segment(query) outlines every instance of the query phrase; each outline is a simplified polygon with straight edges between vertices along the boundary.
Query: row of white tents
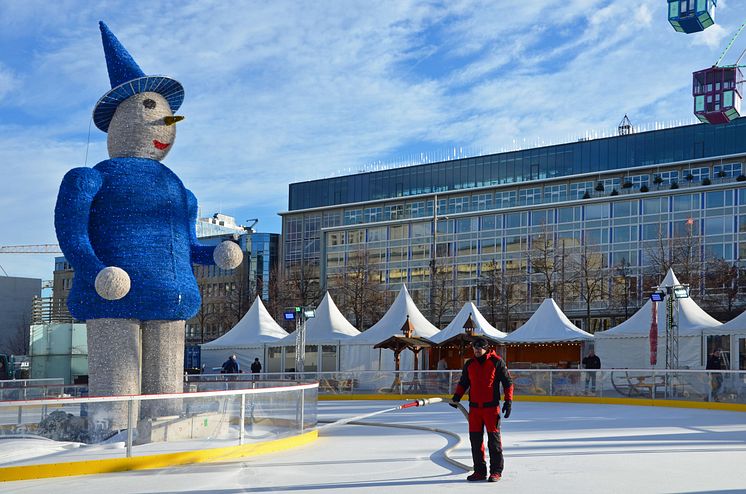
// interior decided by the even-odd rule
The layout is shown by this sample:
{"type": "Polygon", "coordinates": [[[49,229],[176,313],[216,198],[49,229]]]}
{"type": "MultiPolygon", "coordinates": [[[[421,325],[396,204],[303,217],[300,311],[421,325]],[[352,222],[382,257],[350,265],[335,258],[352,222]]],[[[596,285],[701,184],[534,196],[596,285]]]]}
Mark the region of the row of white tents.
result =
{"type": "MultiPolygon", "coordinates": [[[[593,345],[605,368],[652,368],[650,361],[650,332],[653,302],[649,301],[626,321],[606,331],[590,334],[574,326],[552,299],[545,300],[527,322],[508,335],[491,326],[472,302],[466,303],[448,326],[441,331],[424,318],[404,286],[386,313],[374,326],[361,333],[345,319],[327,292],[317,309],[315,317],[308,320],[305,335],[305,371],[363,370],[389,370],[394,368],[394,352],[373,348],[377,344],[399,333],[408,318],[414,329],[414,335],[438,344],[464,333],[468,318],[474,327],[472,333],[506,345],[579,342],[585,346],[593,345]]],[[[266,372],[280,372],[294,370],[296,333],[289,334],[277,324],[257,297],[250,309],[234,328],[218,339],[202,345],[202,362],[207,372],[219,368],[229,355],[236,354],[242,367],[247,370],[254,358],[259,358],[266,372]]],[[[746,337],[746,312],[729,322],[722,325],[706,313],[690,298],[678,299],[679,366],[685,368],[704,368],[706,340],[707,336],[724,335],[731,338],[731,348],[737,348],[736,339],[746,337]]],[[[662,303],[658,315],[658,362],[654,367],[665,367],[665,310],[662,303]]],[[[412,369],[412,352],[402,352],[401,369],[412,369]]],[[[680,284],[670,269],[660,286],[670,286],[680,284]]]]}

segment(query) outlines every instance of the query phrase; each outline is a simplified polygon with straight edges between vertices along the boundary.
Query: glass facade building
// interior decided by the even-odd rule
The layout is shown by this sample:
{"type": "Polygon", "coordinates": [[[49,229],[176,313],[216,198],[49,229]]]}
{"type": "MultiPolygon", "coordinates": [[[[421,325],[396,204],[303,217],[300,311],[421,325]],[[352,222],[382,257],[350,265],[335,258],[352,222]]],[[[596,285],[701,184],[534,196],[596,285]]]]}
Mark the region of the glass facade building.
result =
{"type": "MultiPolygon", "coordinates": [[[[315,266],[321,283],[344,270],[351,257],[363,254],[387,289],[395,293],[404,282],[421,303],[430,297],[432,264],[443,265],[452,282],[455,299],[484,302],[485,294],[478,288],[488,266],[504,272],[516,271],[524,276],[526,302],[523,309],[527,315],[541,302],[536,277],[527,259],[539,238],[549,238],[551,247],[593,245],[610,273],[622,266],[629,275],[629,293],[638,305],[655,275],[651,271],[655,247],[665,244],[670,251],[676,240],[687,236],[694,243],[700,271],[708,259],[720,258],[732,264],[746,257],[746,142],[746,117],[725,125],[693,125],[449,161],[405,167],[291,184],[289,188],[289,209],[283,216],[282,264],[286,271],[298,266],[315,266]]],[[[610,299],[595,304],[596,315],[612,314],[611,277],[607,289],[610,299]]],[[[562,304],[566,313],[580,312],[582,304],[570,295],[562,304]]]]}

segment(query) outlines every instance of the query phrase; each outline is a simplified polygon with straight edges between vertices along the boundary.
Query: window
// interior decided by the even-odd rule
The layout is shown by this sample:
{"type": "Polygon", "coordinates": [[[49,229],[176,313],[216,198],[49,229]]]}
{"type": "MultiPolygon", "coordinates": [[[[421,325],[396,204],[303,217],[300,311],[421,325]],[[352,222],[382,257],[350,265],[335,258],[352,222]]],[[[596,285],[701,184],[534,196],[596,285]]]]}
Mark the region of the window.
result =
{"type": "Polygon", "coordinates": [[[684,195],[677,195],[673,197],[673,211],[677,212],[688,211],[699,209],[699,194],[686,194],[684,195]]]}
{"type": "Polygon", "coordinates": [[[505,228],[513,228],[522,227],[527,225],[527,212],[520,212],[518,213],[511,213],[505,215],[505,228]]]}
{"type": "Polygon", "coordinates": [[[544,202],[558,202],[565,201],[567,197],[567,186],[563,184],[561,185],[553,185],[544,187],[544,202]]]}
{"type": "Polygon", "coordinates": [[[720,216],[716,217],[709,217],[704,220],[704,232],[705,236],[716,235],[720,235],[729,233],[733,233],[733,224],[732,217],[728,216],[720,216]]]}
{"type": "Polygon", "coordinates": [[[727,164],[715,165],[713,169],[713,173],[714,177],[719,178],[732,178],[741,175],[742,163],[729,163],[727,164]]]}
{"type": "Polygon", "coordinates": [[[573,200],[582,199],[586,192],[590,194],[594,191],[594,185],[592,181],[584,182],[574,183],[570,184],[570,191],[568,199],[573,200]]]}
{"type": "Polygon", "coordinates": [[[386,241],[386,227],[378,227],[376,228],[368,228],[368,242],[386,241]]]}
{"type": "Polygon", "coordinates": [[[430,237],[431,235],[431,222],[421,222],[417,223],[413,223],[411,227],[412,235],[413,238],[430,237]]]}
{"type": "Polygon", "coordinates": [[[452,214],[464,212],[468,212],[469,208],[470,198],[466,196],[451,198],[448,201],[448,212],[452,214]]]}
{"type": "Polygon", "coordinates": [[[710,172],[709,167],[700,167],[696,168],[686,169],[683,172],[684,179],[691,175],[691,180],[694,182],[701,182],[702,180],[710,177],[710,172]]]}
{"type": "Polygon", "coordinates": [[[588,221],[588,220],[601,219],[609,218],[609,203],[603,204],[593,204],[585,206],[585,220],[588,221]]]}
{"type": "Polygon", "coordinates": [[[481,211],[488,210],[493,208],[493,194],[489,193],[490,194],[477,194],[472,196],[472,202],[471,209],[474,211],[481,211]]]}
{"type": "Polygon", "coordinates": [[[622,201],[613,203],[613,217],[620,217],[637,216],[637,201],[622,201]]]}
{"type": "Polygon", "coordinates": [[[733,190],[728,190],[726,191],[719,191],[707,192],[705,195],[705,204],[707,209],[729,206],[733,205],[733,190]]]}
{"type": "Polygon", "coordinates": [[[534,226],[549,225],[554,223],[554,212],[553,208],[548,210],[543,210],[535,211],[531,212],[531,225],[534,226]]]}
{"type": "Polygon", "coordinates": [[[364,208],[363,213],[362,222],[364,223],[377,222],[383,219],[383,207],[372,207],[370,208],[364,208]]]}
{"type": "Polygon", "coordinates": [[[541,203],[541,188],[520,189],[518,199],[519,205],[532,205],[541,203]]]}
{"type": "Polygon", "coordinates": [[[472,218],[461,218],[457,220],[457,233],[466,233],[478,230],[478,218],[474,217],[472,218]]]}
{"type": "Polygon", "coordinates": [[[361,223],[363,218],[362,209],[355,209],[353,210],[344,210],[344,225],[348,225],[361,223]]]}
{"type": "Polygon", "coordinates": [[[558,223],[569,223],[573,222],[580,221],[581,217],[580,210],[581,212],[581,208],[576,206],[577,207],[558,208],[558,223]]]}
{"type": "Polygon", "coordinates": [[[668,213],[668,199],[664,197],[657,197],[659,198],[644,199],[642,200],[643,214],[649,214],[668,213]]]}
{"type": "Polygon", "coordinates": [[[506,191],[504,192],[497,192],[495,195],[495,206],[498,208],[504,208],[513,207],[517,205],[517,191],[506,191]]]}

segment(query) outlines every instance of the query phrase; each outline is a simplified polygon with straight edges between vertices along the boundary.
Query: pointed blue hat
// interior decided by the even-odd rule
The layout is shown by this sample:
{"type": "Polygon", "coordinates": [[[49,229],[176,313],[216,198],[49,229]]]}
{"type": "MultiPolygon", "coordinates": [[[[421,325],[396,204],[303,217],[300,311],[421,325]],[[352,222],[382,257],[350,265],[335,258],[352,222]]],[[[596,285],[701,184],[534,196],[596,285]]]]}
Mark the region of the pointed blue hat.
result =
{"type": "Polygon", "coordinates": [[[112,89],[99,99],[94,109],[93,116],[94,123],[101,130],[107,133],[109,125],[118,106],[121,102],[134,95],[145,92],[155,92],[161,94],[168,102],[173,113],[177,111],[183,102],[184,92],[182,85],[178,82],[166,76],[147,76],[137,64],[129,53],[109,29],[104,22],[99,22],[110,81],[112,89]]]}

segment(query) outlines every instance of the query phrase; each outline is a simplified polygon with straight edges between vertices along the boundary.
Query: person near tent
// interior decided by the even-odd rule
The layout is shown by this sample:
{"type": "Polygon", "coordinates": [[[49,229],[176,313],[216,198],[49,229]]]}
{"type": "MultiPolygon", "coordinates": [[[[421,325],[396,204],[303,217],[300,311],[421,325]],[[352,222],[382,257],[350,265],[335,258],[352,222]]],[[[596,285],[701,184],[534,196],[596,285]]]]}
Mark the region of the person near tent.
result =
{"type": "Polygon", "coordinates": [[[257,374],[261,372],[262,367],[259,358],[255,358],[254,362],[251,365],[251,371],[253,374],[257,374]]]}
{"type": "MultiPolygon", "coordinates": [[[[714,401],[719,401],[719,393],[722,386],[723,380],[722,374],[718,372],[710,372],[710,393],[714,401]]],[[[721,350],[716,348],[708,357],[706,364],[706,370],[712,371],[715,370],[722,370],[721,350]]],[[[709,395],[704,399],[709,402],[709,395]]]]}
{"type": "Polygon", "coordinates": [[[233,354],[223,363],[221,373],[230,374],[236,374],[240,372],[240,367],[235,354],[233,354]]]}
{"type": "Polygon", "coordinates": [[[446,360],[444,356],[441,356],[437,363],[436,369],[438,370],[438,380],[441,388],[447,388],[449,375],[448,371],[448,365],[446,360]]]}
{"type": "Polygon", "coordinates": [[[599,357],[595,354],[594,349],[590,349],[588,354],[582,361],[583,368],[593,371],[585,373],[585,392],[588,393],[590,388],[591,393],[595,394],[596,388],[597,369],[601,369],[601,362],[599,357]]]}
{"type": "Polygon", "coordinates": [[[487,480],[492,483],[500,480],[504,466],[504,461],[500,433],[500,384],[504,392],[503,415],[506,419],[511,415],[513,392],[513,385],[511,376],[504,361],[490,348],[487,339],[477,338],[471,343],[475,358],[468,360],[464,366],[460,380],[449,405],[456,408],[463,395],[469,390],[469,402],[468,427],[475,472],[467,477],[468,481],[487,480]],[[490,461],[489,476],[487,474],[483,437],[485,427],[487,431],[490,461]]]}

